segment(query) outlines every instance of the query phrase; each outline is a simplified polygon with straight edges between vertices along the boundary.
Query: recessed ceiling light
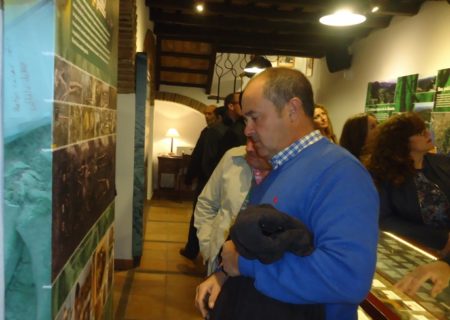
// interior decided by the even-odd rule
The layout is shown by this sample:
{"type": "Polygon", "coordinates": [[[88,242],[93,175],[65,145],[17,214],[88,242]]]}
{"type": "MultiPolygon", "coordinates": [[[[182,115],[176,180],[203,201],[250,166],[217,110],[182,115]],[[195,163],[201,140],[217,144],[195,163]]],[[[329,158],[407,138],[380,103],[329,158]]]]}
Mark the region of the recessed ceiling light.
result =
{"type": "Polygon", "coordinates": [[[378,10],[379,12],[379,7],[378,6],[374,6],[371,11],[373,13],[377,12],[378,10]]]}
{"type": "Polygon", "coordinates": [[[349,26],[359,24],[366,20],[365,16],[360,14],[354,13],[350,10],[346,9],[336,11],[332,14],[323,16],[319,19],[320,23],[327,25],[334,26],[349,26]]]}
{"type": "Polygon", "coordinates": [[[197,3],[196,6],[196,11],[200,13],[204,11],[204,4],[202,3],[197,3]]]}

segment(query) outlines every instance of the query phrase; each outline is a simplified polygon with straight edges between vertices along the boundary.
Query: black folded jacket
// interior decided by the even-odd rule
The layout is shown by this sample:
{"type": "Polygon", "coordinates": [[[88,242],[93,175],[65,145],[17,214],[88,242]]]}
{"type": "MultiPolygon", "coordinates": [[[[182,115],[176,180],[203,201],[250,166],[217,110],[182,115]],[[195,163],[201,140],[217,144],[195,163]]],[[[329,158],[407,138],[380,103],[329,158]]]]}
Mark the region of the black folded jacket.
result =
{"type": "Polygon", "coordinates": [[[301,221],[283,212],[279,211],[269,204],[262,204],[255,206],[250,206],[240,212],[234,224],[230,230],[230,237],[237,249],[240,255],[249,259],[257,259],[266,264],[271,263],[281,258],[287,250],[299,256],[305,256],[311,254],[313,250],[313,235],[301,221]]]}

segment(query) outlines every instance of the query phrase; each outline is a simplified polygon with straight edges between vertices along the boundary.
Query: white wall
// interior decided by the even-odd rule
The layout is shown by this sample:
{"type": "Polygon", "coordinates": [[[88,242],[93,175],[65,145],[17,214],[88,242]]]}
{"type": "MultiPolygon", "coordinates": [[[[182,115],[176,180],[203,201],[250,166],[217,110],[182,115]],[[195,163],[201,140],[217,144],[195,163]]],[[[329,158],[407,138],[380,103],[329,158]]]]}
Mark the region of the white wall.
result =
{"type": "Polygon", "coordinates": [[[146,194],[147,200],[151,199],[153,195],[153,181],[154,177],[153,172],[153,161],[152,157],[153,153],[154,119],[154,109],[155,109],[154,105],[150,105],[148,99],[146,102],[146,115],[145,138],[145,144],[146,148],[145,152],[146,152],[145,156],[147,161],[147,179],[146,194]]]}
{"type": "MultiPolygon", "coordinates": [[[[133,205],[134,149],[135,115],[135,94],[119,94],[117,104],[116,175],[116,181],[117,195],[115,203],[115,259],[119,259],[128,260],[132,259],[132,241],[133,205]]],[[[149,9],[145,4],[145,0],[136,0],[137,27],[136,28],[136,52],[144,52],[144,43],[147,30],[154,28],[149,19],[149,9]]],[[[146,117],[149,122],[146,127],[146,138],[150,139],[152,137],[153,119],[153,107],[146,104],[146,117]]],[[[148,169],[147,178],[152,182],[152,171],[148,169]]],[[[149,199],[152,195],[152,191],[150,187],[146,192],[149,199]]],[[[153,149],[150,141],[149,148],[149,153],[153,149]]]]}
{"type": "MultiPolygon", "coordinates": [[[[194,147],[202,129],[207,125],[203,114],[194,109],[184,105],[168,101],[155,100],[153,140],[153,168],[154,186],[156,189],[157,181],[157,155],[166,154],[170,152],[170,139],[165,136],[166,133],[169,128],[176,128],[180,135],[180,138],[174,138],[173,152],[176,152],[176,148],[179,146],[194,147]]],[[[170,186],[173,182],[163,180],[163,186],[170,186]]]]}
{"type": "Polygon", "coordinates": [[[388,28],[378,31],[359,41],[353,45],[353,59],[351,69],[332,74],[328,72],[325,59],[315,61],[312,83],[315,91],[316,101],[325,105],[329,110],[335,132],[339,136],[346,119],[352,115],[364,111],[365,102],[368,82],[379,81],[395,80],[400,76],[419,73],[419,78],[436,75],[438,70],[450,67],[450,5],[446,2],[429,1],[424,3],[419,13],[415,16],[394,18],[388,28]]]}
{"type": "Polygon", "coordinates": [[[115,259],[132,260],[132,232],[133,198],[134,160],[134,148],[135,144],[134,139],[135,117],[135,94],[119,94],[117,102],[117,117],[116,160],[116,184],[117,194],[115,202],[115,220],[114,224],[115,230],[115,259]]]}
{"type": "Polygon", "coordinates": [[[145,52],[144,43],[146,34],[148,29],[153,30],[153,24],[149,18],[149,8],[145,4],[145,0],[136,0],[137,25],[136,26],[136,52],[145,52]]]}

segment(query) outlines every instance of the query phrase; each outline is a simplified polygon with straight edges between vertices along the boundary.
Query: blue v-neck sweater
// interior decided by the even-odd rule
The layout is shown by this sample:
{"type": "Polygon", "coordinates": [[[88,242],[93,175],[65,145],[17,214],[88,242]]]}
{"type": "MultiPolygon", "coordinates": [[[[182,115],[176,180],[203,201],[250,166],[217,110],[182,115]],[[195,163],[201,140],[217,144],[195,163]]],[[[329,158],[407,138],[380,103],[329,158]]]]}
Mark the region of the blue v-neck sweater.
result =
{"type": "Polygon", "coordinates": [[[335,320],[357,319],[357,306],[366,296],[370,288],[375,269],[378,232],[378,221],[379,199],[370,176],[361,163],[343,149],[325,139],[321,139],[301,152],[268,175],[262,184],[254,187],[251,192],[250,204],[268,203],[304,222],[314,234],[315,251],[308,257],[299,257],[287,252],[283,258],[272,264],[263,264],[257,260],[249,260],[239,256],[239,270],[242,275],[254,278],[257,290],[270,297],[285,302],[299,304],[321,303],[326,307],[326,319],[335,320]]]}

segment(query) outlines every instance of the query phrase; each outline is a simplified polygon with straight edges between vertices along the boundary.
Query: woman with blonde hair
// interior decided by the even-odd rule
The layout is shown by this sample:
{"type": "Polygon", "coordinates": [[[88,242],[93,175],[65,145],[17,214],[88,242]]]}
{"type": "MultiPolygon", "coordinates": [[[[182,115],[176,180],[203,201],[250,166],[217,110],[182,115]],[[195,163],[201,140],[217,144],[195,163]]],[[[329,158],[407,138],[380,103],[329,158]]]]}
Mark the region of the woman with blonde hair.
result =
{"type": "Polygon", "coordinates": [[[323,105],[315,104],[314,112],[314,116],[313,118],[316,129],[320,130],[321,134],[327,138],[334,143],[337,143],[337,140],[333,130],[332,124],[327,111],[325,107],[323,105]]]}

